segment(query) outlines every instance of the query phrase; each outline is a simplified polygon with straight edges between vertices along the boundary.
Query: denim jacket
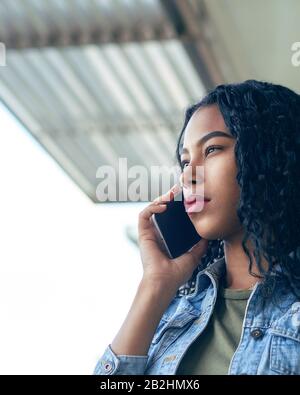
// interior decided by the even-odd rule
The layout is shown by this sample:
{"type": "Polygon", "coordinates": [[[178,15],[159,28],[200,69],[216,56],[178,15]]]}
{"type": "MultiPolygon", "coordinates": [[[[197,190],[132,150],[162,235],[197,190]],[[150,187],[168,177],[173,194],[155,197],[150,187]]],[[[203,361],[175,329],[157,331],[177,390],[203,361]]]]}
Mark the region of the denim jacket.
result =
{"type": "MultiPolygon", "coordinates": [[[[228,375],[300,375],[300,302],[289,290],[284,280],[275,273],[269,288],[260,283],[256,284],[248,300],[245,313],[240,341],[231,360],[228,370],[228,375]]],[[[180,362],[190,346],[205,329],[214,309],[220,278],[226,269],[224,256],[196,275],[195,288],[192,293],[182,296],[176,294],[164,313],[157,327],[148,352],[148,356],[122,355],[115,355],[109,344],[95,367],[94,374],[105,375],[175,375],[180,362]]]]}

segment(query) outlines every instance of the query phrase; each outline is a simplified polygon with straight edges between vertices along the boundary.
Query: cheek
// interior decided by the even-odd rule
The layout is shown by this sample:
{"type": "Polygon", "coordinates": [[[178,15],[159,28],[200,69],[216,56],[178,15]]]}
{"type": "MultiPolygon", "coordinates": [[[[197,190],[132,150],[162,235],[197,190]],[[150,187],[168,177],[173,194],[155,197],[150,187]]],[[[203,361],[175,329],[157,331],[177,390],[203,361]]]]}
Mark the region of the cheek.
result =
{"type": "Polygon", "coordinates": [[[240,188],[236,179],[237,173],[237,169],[234,161],[230,155],[228,158],[223,158],[219,161],[215,160],[205,171],[207,183],[207,190],[218,205],[224,206],[231,206],[236,205],[239,199],[240,193],[240,188]]]}
{"type": "Polygon", "coordinates": [[[240,230],[241,224],[237,214],[237,210],[239,198],[239,190],[236,188],[235,190],[231,189],[228,193],[228,189],[224,189],[224,192],[223,196],[218,196],[214,201],[212,200],[204,210],[193,218],[193,223],[198,233],[203,237],[209,240],[220,239],[226,239],[231,234],[240,230]]]}
{"type": "Polygon", "coordinates": [[[228,172],[226,175],[225,173],[223,178],[219,180],[220,190],[220,194],[218,194],[218,200],[219,204],[220,204],[228,209],[237,209],[240,196],[240,188],[236,179],[235,178],[235,173],[228,177],[228,172]]]}
{"type": "Polygon", "coordinates": [[[236,179],[237,169],[231,155],[226,158],[215,160],[205,169],[205,184],[206,192],[212,200],[203,211],[194,217],[192,221],[199,234],[208,239],[226,238],[226,236],[240,229],[240,222],[237,215],[237,211],[240,195],[240,188],[236,179]]]}
{"type": "Polygon", "coordinates": [[[229,161],[225,164],[223,160],[221,166],[217,166],[217,163],[206,172],[208,182],[206,186],[207,190],[212,200],[209,204],[209,209],[206,210],[207,214],[206,219],[215,220],[223,222],[230,221],[228,222],[236,221],[237,217],[237,212],[240,196],[240,188],[236,179],[237,170],[235,165],[229,161]]]}

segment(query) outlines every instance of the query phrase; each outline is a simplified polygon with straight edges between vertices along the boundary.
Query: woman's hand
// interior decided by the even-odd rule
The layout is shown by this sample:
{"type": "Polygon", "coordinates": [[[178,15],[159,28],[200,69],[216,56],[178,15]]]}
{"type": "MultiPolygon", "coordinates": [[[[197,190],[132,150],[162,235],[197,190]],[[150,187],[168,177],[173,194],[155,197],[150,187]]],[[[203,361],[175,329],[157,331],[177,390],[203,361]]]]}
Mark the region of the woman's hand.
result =
{"type": "Polygon", "coordinates": [[[189,280],[200,259],[206,252],[208,244],[208,240],[202,238],[190,251],[174,259],[169,258],[157,234],[157,232],[151,218],[154,213],[161,213],[167,208],[163,203],[172,200],[180,189],[177,184],[164,195],[157,198],[139,213],[138,234],[139,247],[144,271],[143,276],[144,280],[150,280],[164,284],[169,287],[173,287],[177,290],[182,285],[189,280]]]}

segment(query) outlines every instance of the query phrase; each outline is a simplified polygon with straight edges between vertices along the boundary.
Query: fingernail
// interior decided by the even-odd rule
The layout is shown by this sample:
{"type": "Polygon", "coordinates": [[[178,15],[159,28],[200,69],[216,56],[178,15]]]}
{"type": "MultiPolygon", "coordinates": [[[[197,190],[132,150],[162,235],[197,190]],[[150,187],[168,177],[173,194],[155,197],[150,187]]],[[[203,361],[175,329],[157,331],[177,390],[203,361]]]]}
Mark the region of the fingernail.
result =
{"type": "Polygon", "coordinates": [[[176,184],[172,187],[172,191],[175,193],[179,192],[181,189],[181,187],[177,184],[176,184]]]}

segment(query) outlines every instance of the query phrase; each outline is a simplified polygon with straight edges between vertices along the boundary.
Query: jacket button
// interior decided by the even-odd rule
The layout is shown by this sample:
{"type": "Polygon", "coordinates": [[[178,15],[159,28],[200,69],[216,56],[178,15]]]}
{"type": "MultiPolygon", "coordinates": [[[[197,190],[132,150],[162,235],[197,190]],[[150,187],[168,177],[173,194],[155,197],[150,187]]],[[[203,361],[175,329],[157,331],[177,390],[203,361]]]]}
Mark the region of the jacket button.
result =
{"type": "Polygon", "coordinates": [[[262,330],[258,329],[255,329],[251,331],[251,335],[255,340],[263,336],[263,334],[262,330]]]}
{"type": "Polygon", "coordinates": [[[104,361],[103,365],[104,367],[105,372],[108,373],[111,371],[112,371],[112,370],[114,366],[114,364],[109,362],[110,361],[104,361]]]}

